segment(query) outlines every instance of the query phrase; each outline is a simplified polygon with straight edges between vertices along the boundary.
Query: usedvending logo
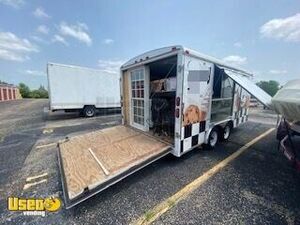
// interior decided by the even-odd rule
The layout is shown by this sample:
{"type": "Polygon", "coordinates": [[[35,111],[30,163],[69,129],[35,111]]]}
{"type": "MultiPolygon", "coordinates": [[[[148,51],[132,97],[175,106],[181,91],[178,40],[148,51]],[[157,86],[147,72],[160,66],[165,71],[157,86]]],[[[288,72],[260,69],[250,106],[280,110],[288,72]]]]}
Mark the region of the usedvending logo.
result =
{"type": "Polygon", "coordinates": [[[61,200],[58,198],[51,197],[47,198],[25,198],[9,197],[8,200],[8,210],[11,211],[16,211],[23,212],[24,215],[41,216],[45,216],[46,212],[54,212],[58,211],[61,207],[61,200]]]}

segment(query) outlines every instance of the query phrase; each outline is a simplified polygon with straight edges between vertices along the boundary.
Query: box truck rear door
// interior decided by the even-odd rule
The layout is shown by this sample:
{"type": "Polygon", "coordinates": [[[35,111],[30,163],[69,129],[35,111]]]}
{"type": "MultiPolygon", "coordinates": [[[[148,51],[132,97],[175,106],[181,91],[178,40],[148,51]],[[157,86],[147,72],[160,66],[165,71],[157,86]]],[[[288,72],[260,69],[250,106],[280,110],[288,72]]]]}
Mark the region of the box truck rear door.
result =
{"type": "Polygon", "coordinates": [[[113,127],[90,133],[79,136],[72,137],[59,145],[59,161],[63,185],[66,207],[69,208],[79,203],[101,191],[136,171],[156,160],[164,156],[170,152],[170,145],[167,144],[133,128],[122,126],[113,127]]]}
{"type": "Polygon", "coordinates": [[[248,78],[244,76],[225,69],[225,73],[241,86],[252,95],[260,102],[264,105],[269,108],[271,108],[271,96],[264,91],[254,83],[248,78]]]}

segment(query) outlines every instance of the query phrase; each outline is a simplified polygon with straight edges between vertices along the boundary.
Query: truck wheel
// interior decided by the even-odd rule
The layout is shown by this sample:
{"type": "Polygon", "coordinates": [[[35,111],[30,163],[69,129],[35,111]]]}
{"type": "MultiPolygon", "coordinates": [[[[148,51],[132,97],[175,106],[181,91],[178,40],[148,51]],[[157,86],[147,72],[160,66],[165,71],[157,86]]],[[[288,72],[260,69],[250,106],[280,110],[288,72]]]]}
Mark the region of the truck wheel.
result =
{"type": "Polygon", "coordinates": [[[83,115],[86,117],[93,117],[95,114],[95,107],[93,106],[85,106],[83,110],[83,115]]]}
{"type": "Polygon", "coordinates": [[[223,141],[227,141],[228,140],[231,133],[232,127],[230,123],[227,123],[223,129],[221,131],[221,138],[223,141]]]}
{"type": "Polygon", "coordinates": [[[210,148],[208,149],[213,149],[216,145],[218,141],[219,137],[219,134],[218,129],[214,128],[213,128],[209,135],[208,142],[206,145],[206,147],[210,148]]]}

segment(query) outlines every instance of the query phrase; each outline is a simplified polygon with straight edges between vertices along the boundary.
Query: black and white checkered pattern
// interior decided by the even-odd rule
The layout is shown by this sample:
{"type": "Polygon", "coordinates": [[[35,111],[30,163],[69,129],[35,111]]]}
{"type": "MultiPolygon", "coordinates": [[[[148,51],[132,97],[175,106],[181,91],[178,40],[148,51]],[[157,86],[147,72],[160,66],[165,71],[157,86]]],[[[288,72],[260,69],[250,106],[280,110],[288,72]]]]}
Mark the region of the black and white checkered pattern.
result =
{"type": "Polygon", "coordinates": [[[182,153],[197,145],[204,143],[206,125],[206,121],[202,121],[197,123],[196,123],[184,126],[185,127],[182,127],[181,137],[181,141],[180,152],[182,153]]]}
{"type": "Polygon", "coordinates": [[[245,109],[243,108],[237,112],[235,112],[234,119],[234,127],[236,127],[240,124],[245,122],[248,121],[248,109],[245,109]]]}

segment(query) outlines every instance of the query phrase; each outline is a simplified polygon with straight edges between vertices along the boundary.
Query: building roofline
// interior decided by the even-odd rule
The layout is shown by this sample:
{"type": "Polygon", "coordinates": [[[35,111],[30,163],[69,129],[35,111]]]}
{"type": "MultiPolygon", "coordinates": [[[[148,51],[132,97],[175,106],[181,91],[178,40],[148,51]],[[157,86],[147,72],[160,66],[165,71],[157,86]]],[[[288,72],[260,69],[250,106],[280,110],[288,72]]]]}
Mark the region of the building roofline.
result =
{"type": "Polygon", "coordinates": [[[0,83],[0,87],[10,87],[17,88],[17,86],[13,84],[8,84],[0,83]]]}

